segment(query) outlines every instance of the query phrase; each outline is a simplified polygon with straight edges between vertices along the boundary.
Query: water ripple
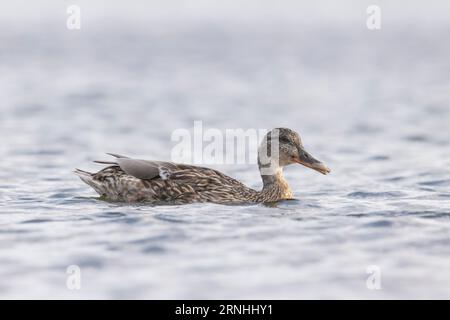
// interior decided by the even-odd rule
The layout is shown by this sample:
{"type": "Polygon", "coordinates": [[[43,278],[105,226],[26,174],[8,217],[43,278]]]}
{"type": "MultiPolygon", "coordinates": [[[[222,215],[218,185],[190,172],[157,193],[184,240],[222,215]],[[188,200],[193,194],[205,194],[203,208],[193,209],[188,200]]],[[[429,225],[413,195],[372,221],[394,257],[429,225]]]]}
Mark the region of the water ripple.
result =
{"type": "Polygon", "coordinates": [[[399,191],[381,192],[373,192],[358,191],[348,194],[348,197],[353,198],[358,198],[362,199],[371,198],[396,198],[401,197],[405,195],[404,193],[399,191]]]}

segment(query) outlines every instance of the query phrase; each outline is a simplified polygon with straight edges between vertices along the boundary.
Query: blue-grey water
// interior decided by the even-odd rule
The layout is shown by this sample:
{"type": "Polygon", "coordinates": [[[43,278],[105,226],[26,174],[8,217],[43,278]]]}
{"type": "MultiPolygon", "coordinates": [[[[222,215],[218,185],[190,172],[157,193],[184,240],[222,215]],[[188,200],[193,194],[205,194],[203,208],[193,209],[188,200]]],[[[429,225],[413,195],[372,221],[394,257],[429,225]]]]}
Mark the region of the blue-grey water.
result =
{"type": "MultiPolygon", "coordinates": [[[[385,25],[380,31],[368,31],[362,21],[360,27],[342,28],[326,24],[296,28],[290,26],[197,24],[165,29],[121,27],[90,30],[88,23],[79,31],[40,29],[21,31],[4,28],[0,32],[0,298],[272,298],[450,298],[450,55],[449,28],[440,26],[434,28],[385,25]],[[286,168],[286,176],[298,200],[280,203],[276,206],[226,206],[207,204],[157,207],[106,202],[96,199],[96,193],[71,173],[75,167],[93,171],[102,168],[91,160],[106,159],[105,151],[149,159],[170,160],[172,131],[179,128],[191,129],[195,120],[202,120],[204,128],[269,128],[285,126],[301,133],[305,147],[333,170],[327,177],[299,166],[286,168]],[[81,289],[72,291],[66,286],[68,265],[81,267],[81,289]],[[369,265],[379,268],[380,289],[373,290],[367,287],[369,265]]],[[[262,187],[258,171],[254,164],[213,166],[255,188],[262,187]]]]}

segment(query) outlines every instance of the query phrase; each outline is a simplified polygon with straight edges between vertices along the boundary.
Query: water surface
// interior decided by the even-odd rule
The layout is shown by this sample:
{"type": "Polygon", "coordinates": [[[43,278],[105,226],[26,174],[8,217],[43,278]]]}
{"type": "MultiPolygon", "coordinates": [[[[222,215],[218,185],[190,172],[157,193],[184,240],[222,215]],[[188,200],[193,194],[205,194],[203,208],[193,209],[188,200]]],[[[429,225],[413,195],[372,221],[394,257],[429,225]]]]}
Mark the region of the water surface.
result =
{"type": "MultiPolygon", "coordinates": [[[[193,26],[171,30],[111,29],[88,32],[0,32],[0,56],[0,88],[0,297],[5,298],[296,298],[450,298],[450,153],[449,42],[442,40],[449,34],[447,29],[409,31],[403,28],[377,33],[328,27],[300,28],[193,26]],[[301,132],[306,149],[329,165],[333,173],[326,177],[299,166],[286,168],[286,176],[298,199],[273,206],[225,206],[210,204],[171,206],[126,205],[98,200],[94,192],[70,172],[76,167],[93,171],[101,168],[90,161],[105,158],[104,151],[151,159],[170,160],[171,134],[177,128],[192,128],[194,120],[202,120],[205,127],[223,128],[270,128],[284,126],[301,132]],[[66,267],[77,264],[83,273],[80,291],[66,288],[66,267]],[[381,290],[368,290],[366,269],[373,264],[381,269],[381,290]]],[[[255,188],[262,187],[256,165],[213,166],[255,188]]]]}

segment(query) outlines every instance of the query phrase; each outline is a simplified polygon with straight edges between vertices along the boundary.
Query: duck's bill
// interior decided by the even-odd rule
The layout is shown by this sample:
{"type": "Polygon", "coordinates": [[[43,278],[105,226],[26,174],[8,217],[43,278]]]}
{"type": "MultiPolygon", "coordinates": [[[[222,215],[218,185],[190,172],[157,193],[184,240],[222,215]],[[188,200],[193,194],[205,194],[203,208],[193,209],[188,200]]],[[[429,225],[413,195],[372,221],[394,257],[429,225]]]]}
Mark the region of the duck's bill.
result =
{"type": "Polygon", "coordinates": [[[295,158],[294,161],[307,167],[326,175],[330,173],[330,170],[325,164],[311,156],[310,154],[305,151],[304,151],[299,158],[295,158]]]}

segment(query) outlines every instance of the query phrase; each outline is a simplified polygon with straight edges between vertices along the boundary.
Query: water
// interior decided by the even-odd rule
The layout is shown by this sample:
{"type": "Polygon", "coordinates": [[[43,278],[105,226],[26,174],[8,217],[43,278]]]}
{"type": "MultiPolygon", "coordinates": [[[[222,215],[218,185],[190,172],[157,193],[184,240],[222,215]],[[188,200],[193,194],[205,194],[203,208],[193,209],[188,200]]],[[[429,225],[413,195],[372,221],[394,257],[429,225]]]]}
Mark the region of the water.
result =
{"type": "MultiPolygon", "coordinates": [[[[449,66],[450,46],[447,27],[411,29],[399,26],[377,32],[323,25],[301,27],[255,25],[227,26],[194,24],[182,27],[153,29],[128,28],[73,32],[49,30],[0,31],[0,99],[0,298],[9,298],[311,298],[450,298],[450,129],[449,66]],[[104,151],[151,159],[170,160],[171,134],[176,128],[192,128],[194,120],[202,120],[205,128],[270,128],[284,126],[301,132],[306,149],[329,165],[333,173],[326,177],[299,166],[286,168],[286,176],[298,199],[273,205],[227,206],[208,204],[157,207],[119,204],[98,200],[95,193],[70,172],[76,167],[94,171],[101,167],[90,161],[105,158],[104,151]],[[81,267],[81,290],[69,290],[66,285],[68,265],[81,267]],[[381,290],[369,290],[366,285],[368,267],[374,265],[381,271],[381,290]]],[[[262,185],[255,164],[213,166],[257,189],[262,185]]]]}

